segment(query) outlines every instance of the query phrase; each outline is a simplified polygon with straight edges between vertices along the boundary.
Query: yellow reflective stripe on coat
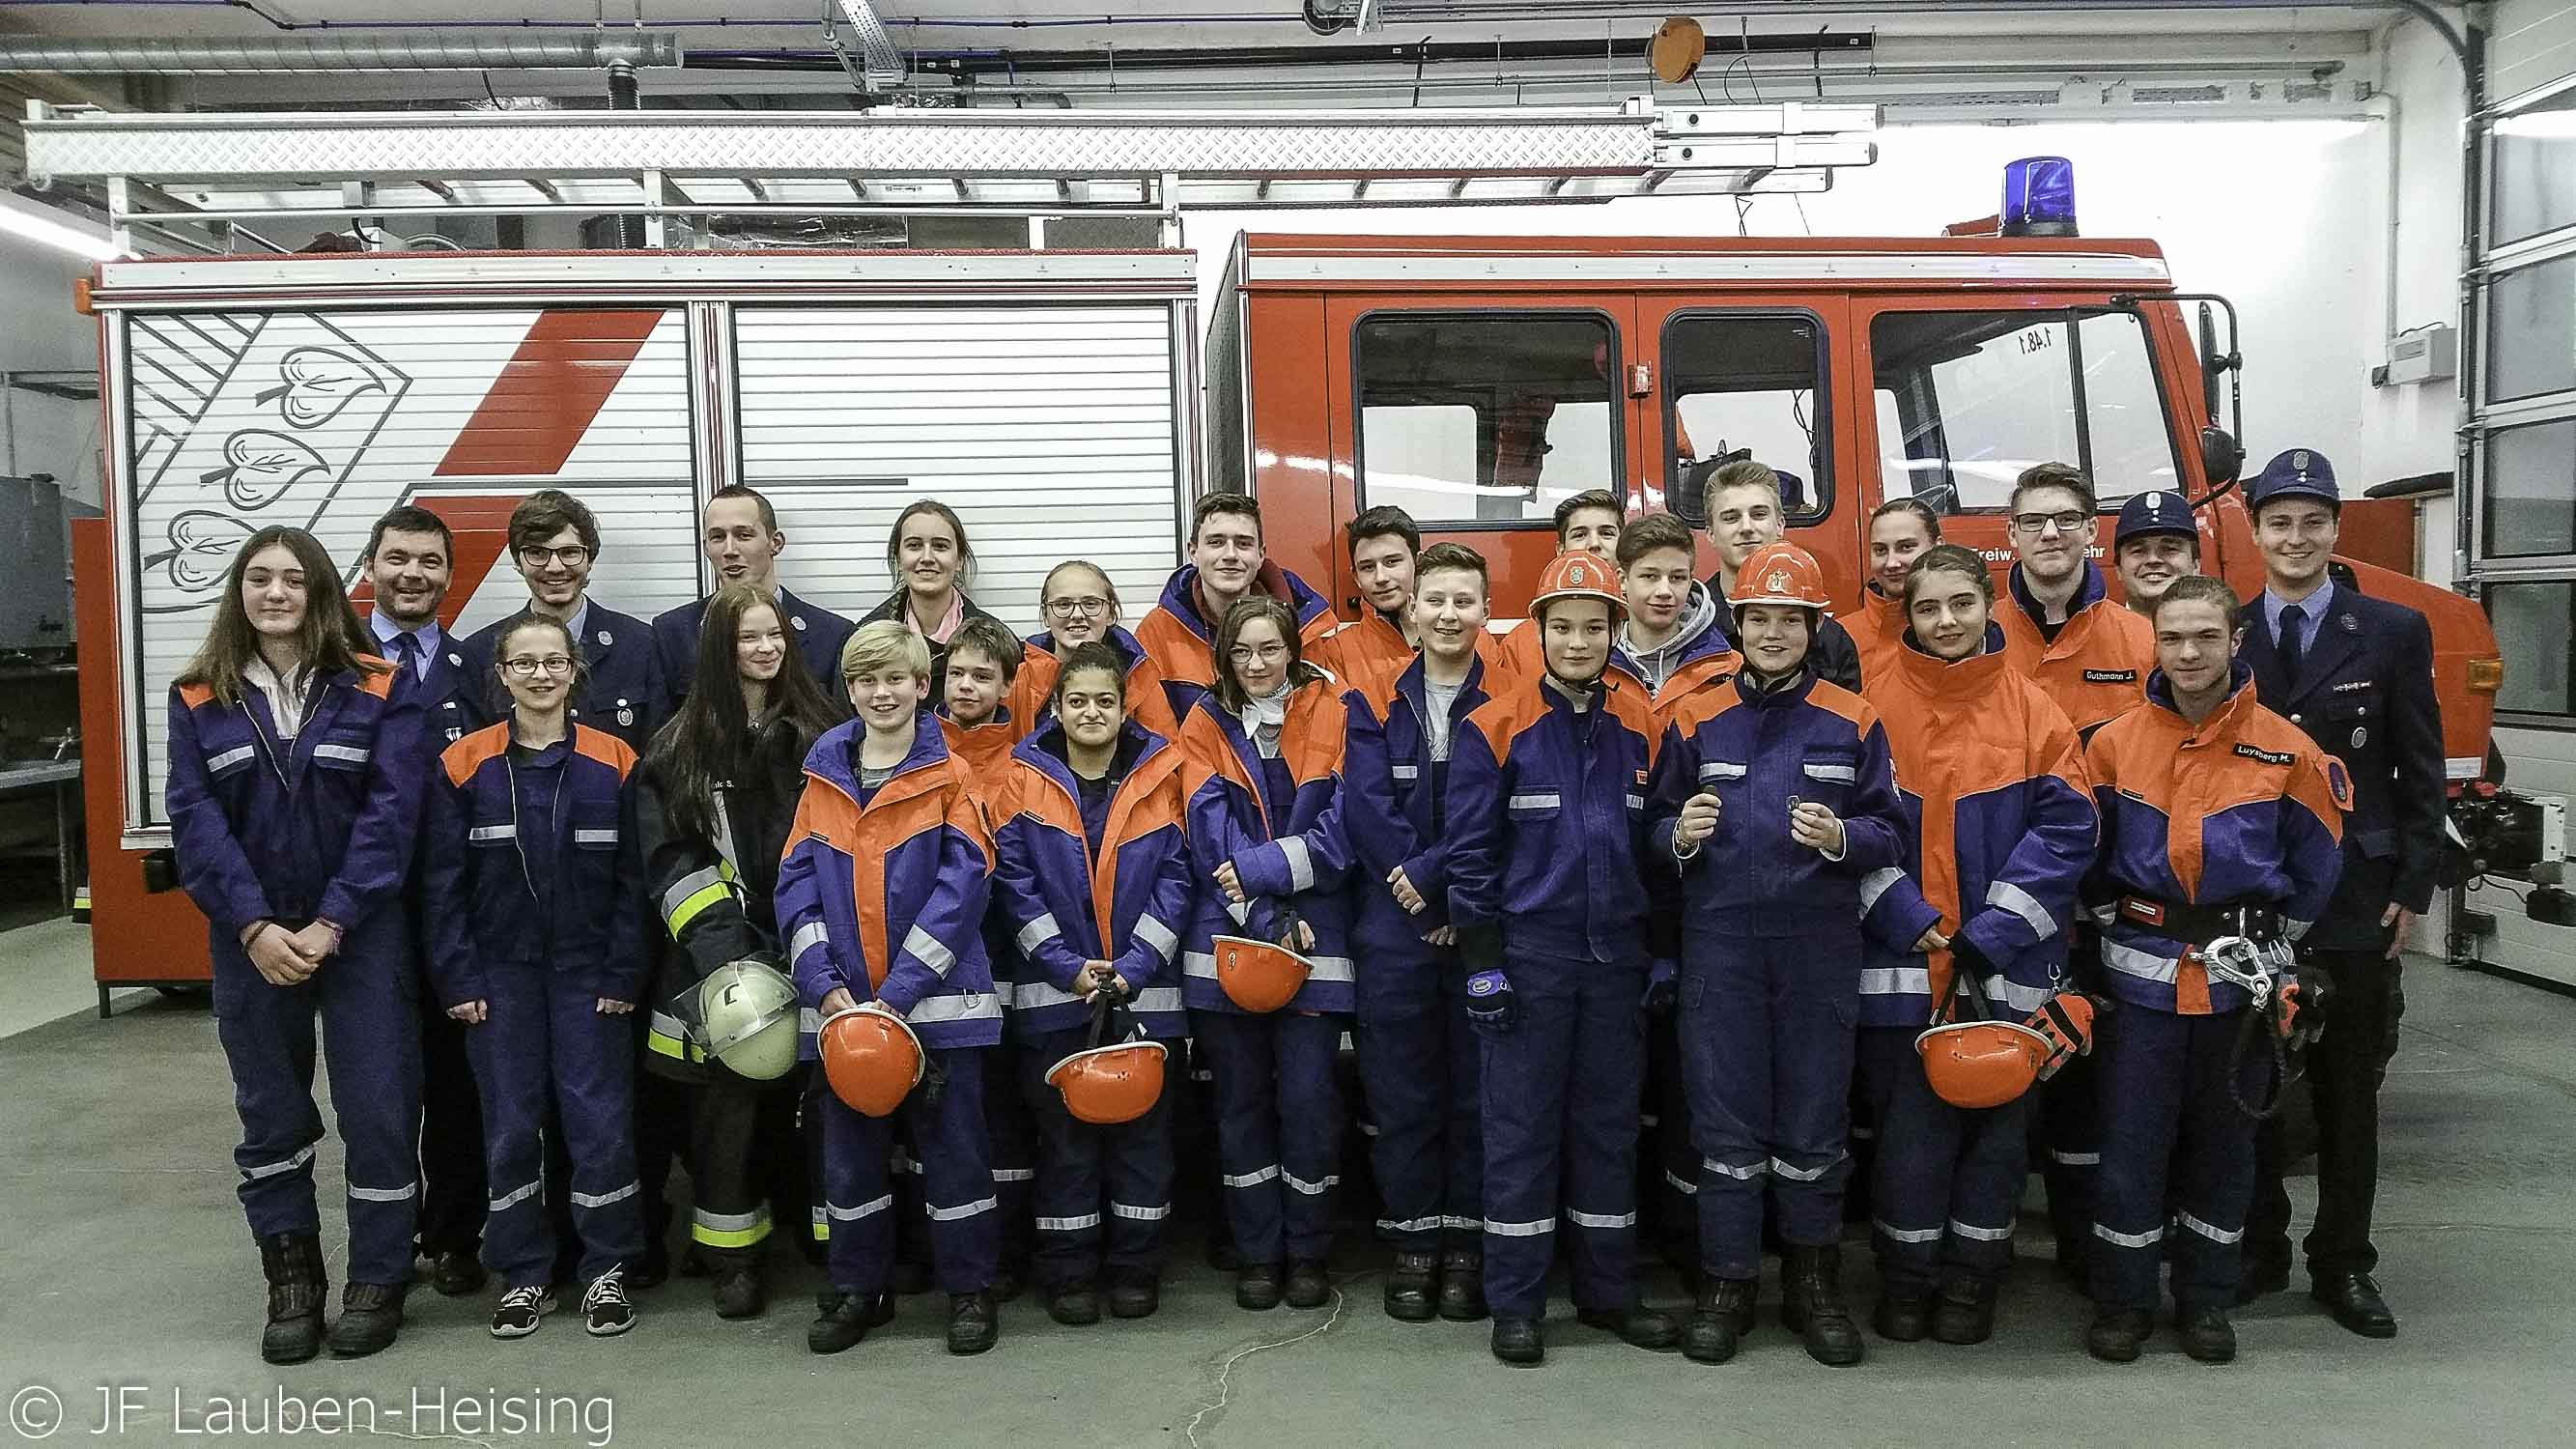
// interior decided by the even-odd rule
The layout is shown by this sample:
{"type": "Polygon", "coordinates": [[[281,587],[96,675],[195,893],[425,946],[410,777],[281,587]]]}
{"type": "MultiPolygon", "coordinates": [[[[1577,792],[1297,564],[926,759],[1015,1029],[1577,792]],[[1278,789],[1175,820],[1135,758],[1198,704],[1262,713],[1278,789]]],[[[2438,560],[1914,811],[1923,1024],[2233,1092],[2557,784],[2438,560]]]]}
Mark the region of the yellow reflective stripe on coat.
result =
{"type": "Polygon", "coordinates": [[[702,1063],[707,1059],[704,1050],[686,1038],[684,1026],[675,1018],[657,1010],[649,1018],[646,1044],[649,1051],[683,1062],[702,1063]]]}
{"type": "Polygon", "coordinates": [[[719,861],[716,866],[697,872],[677,883],[664,897],[666,926],[672,938],[678,940],[690,922],[698,915],[719,902],[733,898],[738,890],[736,873],[728,862],[719,861]]]}

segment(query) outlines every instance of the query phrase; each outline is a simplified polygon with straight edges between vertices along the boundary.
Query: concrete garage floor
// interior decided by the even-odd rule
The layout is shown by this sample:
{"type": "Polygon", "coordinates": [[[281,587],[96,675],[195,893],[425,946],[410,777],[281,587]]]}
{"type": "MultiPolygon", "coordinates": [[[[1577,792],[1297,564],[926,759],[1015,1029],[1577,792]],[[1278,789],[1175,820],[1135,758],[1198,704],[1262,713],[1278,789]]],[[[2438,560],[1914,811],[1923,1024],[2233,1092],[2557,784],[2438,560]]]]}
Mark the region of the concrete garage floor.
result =
{"type": "MultiPolygon", "coordinates": [[[[1248,1315],[1231,1307],[1230,1283],[1181,1252],[1157,1318],[1076,1331],[1051,1325],[1031,1299],[1006,1307],[1001,1347],[978,1360],[941,1353],[942,1301],[909,1299],[897,1324],[835,1360],[804,1353],[808,1274],[786,1268],[770,1317],[747,1325],[715,1321],[700,1283],[682,1279],[642,1296],[643,1322],[625,1339],[590,1341],[569,1313],[517,1344],[486,1337],[489,1296],[458,1303],[420,1289],[402,1342],[376,1359],[269,1370],[255,1358],[262,1288],[233,1193],[234,1116],[210,1021],[202,1008],[144,997],[104,1023],[84,1011],[0,1039],[7,1147],[0,1180],[0,1391],[42,1419],[40,1384],[63,1398],[65,1442],[99,1425],[102,1384],[135,1390],[125,1435],[142,1444],[215,1429],[214,1398],[370,1396],[380,1433],[454,1443],[790,1444],[860,1433],[881,1444],[1588,1445],[1701,1442],[2103,1444],[2559,1445],[2576,1438],[2576,1112],[2576,1001],[2418,960],[2410,965],[2408,1029],[2387,1088],[2382,1277],[2404,1326],[2393,1343],[2348,1336],[2294,1293],[2240,1313],[2241,1361],[2213,1369],[2184,1360],[2168,1335],[2127,1369],[2093,1364],[2078,1344],[2086,1309],[2048,1269],[2044,1219],[2028,1217],[1997,1340],[1979,1350],[1871,1342],[1868,1365],[1838,1372],[1810,1363],[1777,1324],[1767,1283],[1763,1325],[1734,1364],[1716,1369],[1630,1349],[1572,1323],[1560,1300],[1545,1368],[1511,1371],[1486,1356],[1482,1326],[1394,1324],[1378,1310],[1377,1254],[1355,1243],[1340,1309],[1248,1315]],[[606,1397],[614,1410],[557,1403],[544,1435],[410,1413],[416,1395],[454,1405],[506,1396],[606,1397]]],[[[0,973],[86,979],[83,932],[0,936],[0,973]]],[[[326,1203],[337,1200],[339,1154],[326,1145],[320,1175],[326,1203]]],[[[1864,1267],[1854,1287],[1864,1309],[1875,1287],[1864,1267]]],[[[1659,1302],[1679,1301],[1668,1275],[1653,1285],[1659,1302]]]]}

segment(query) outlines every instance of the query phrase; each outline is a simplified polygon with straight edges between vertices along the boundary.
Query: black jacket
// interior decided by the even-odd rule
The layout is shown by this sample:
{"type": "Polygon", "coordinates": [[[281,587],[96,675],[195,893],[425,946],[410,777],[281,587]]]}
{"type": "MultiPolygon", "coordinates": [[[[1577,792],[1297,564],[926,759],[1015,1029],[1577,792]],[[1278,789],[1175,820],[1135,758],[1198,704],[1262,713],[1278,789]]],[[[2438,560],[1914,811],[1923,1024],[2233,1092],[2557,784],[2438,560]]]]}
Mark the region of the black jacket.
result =
{"type": "MultiPolygon", "coordinates": [[[[945,672],[949,649],[949,643],[928,639],[924,636],[931,652],[930,689],[927,705],[931,711],[938,712],[945,706],[945,672]]],[[[902,620],[909,591],[899,587],[890,597],[883,601],[860,620],[859,625],[882,621],[902,620]]],[[[998,617],[982,609],[961,592],[964,619],[987,618],[999,622],[998,617]]],[[[1016,631],[1010,631],[1015,640],[1019,637],[1016,631]]]]}

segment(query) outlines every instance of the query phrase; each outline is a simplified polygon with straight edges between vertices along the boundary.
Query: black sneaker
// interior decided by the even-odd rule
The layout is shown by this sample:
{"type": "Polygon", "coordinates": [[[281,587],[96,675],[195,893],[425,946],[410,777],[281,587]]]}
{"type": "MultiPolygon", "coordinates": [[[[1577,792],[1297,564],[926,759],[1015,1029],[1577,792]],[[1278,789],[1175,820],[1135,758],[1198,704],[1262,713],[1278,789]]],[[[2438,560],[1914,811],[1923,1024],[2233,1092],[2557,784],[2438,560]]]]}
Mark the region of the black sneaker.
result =
{"type": "Polygon", "coordinates": [[[489,1323],[491,1336],[500,1339],[513,1339],[528,1336],[539,1328],[543,1314],[553,1309],[557,1304],[552,1290],[540,1284],[506,1290],[489,1323]]]}
{"type": "Polygon", "coordinates": [[[584,1293],[582,1302],[586,1331],[593,1337],[608,1337],[625,1333],[634,1326],[636,1313],[626,1293],[622,1269],[612,1268],[592,1281],[584,1293]]]}

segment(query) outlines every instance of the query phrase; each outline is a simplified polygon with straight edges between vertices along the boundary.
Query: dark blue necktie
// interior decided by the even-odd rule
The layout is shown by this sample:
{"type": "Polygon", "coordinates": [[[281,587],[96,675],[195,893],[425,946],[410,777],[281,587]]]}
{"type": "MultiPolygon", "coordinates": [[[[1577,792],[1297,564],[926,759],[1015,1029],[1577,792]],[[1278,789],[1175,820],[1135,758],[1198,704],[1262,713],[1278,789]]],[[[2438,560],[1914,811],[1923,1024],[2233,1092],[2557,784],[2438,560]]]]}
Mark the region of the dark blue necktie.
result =
{"type": "Polygon", "coordinates": [[[2304,642],[2302,632],[2307,619],[2301,606],[2293,604],[2284,606],[2280,612],[2276,650],[2285,682],[2295,685],[2301,669],[2304,642]]]}
{"type": "Polygon", "coordinates": [[[404,631],[396,634],[389,642],[397,667],[395,690],[398,695],[408,694],[418,683],[419,640],[414,632],[404,631]]]}

